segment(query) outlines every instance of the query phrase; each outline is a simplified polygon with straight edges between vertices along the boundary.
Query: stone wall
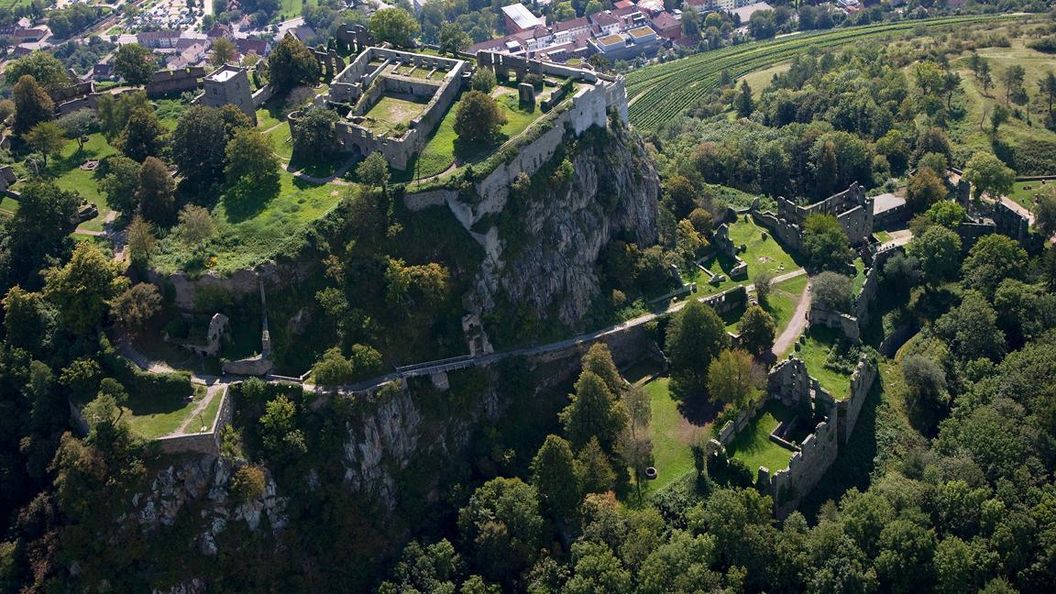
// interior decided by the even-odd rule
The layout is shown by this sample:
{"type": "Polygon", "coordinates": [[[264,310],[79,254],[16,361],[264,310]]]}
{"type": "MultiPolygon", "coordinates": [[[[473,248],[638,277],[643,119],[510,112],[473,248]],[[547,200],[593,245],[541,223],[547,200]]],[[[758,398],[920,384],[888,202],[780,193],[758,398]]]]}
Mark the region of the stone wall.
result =
{"type": "MultiPolygon", "coordinates": [[[[519,174],[524,173],[530,177],[551,159],[564,140],[566,131],[578,137],[593,126],[606,127],[609,109],[619,107],[609,104],[609,93],[603,82],[580,90],[573,96],[570,108],[553,116],[549,114],[532,126],[549,126],[547,130],[531,143],[521,148],[511,160],[498,166],[476,185],[477,193],[483,198],[479,204],[469,209],[469,228],[484,216],[501,212],[505,207],[510,185],[519,174]]],[[[622,104],[627,102],[624,94],[622,104]]]]}
{"type": "Polygon", "coordinates": [[[859,342],[861,334],[858,318],[849,314],[820,308],[816,305],[812,304],[807,316],[808,320],[811,325],[825,326],[839,331],[848,339],[854,342],[859,342]]]}
{"type": "Polygon", "coordinates": [[[799,226],[791,222],[780,218],[769,212],[762,212],[754,209],[750,212],[754,221],[761,226],[765,227],[780,243],[793,251],[799,252],[802,248],[801,239],[799,226]]]}
{"type": "Polygon", "coordinates": [[[871,389],[877,374],[876,364],[869,358],[863,357],[857,365],[852,375],[850,393],[836,403],[839,420],[838,431],[841,443],[847,443],[852,433],[863,405],[871,389]]]}
{"type": "Polygon", "coordinates": [[[186,312],[197,311],[199,296],[205,293],[223,292],[237,300],[242,297],[259,291],[261,278],[271,288],[282,288],[305,278],[312,263],[292,263],[288,264],[266,263],[251,269],[237,270],[229,276],[221,276],[211,273],[206,273],[194,278],[183,272],[165,274],[152,270],[148,271],[146,280],[160,287],[163,293],[172,288],[175,306],[180,310],[186,312]]]}
{"type": "Polygon", "coordinates": [[[819,422],[812,433],[802,443],[799,451],[792,454],[787,468],[772,474],[765,466],[758,468],[756,487],[773,498],[775,514],[781,520],[796,509],[802,499],[812,491],[838,456],[839,452],[839,441],[837,435],[837,423],[831,415],[828,421],[819,422]]]}
{"type": "Polygon", "coordinates": [[[156,72],[146,86],[146,91],[149,97],[154,98],[198,89],[201,85],[201,80],[207,73],[204,67],[196,66],[178,70],[163,70],[156,72]]]}
{"type": "Polygon", "coordinates": [[[798,205],[782,196],[776,199],[778,209],[777,218],[797,227],[801,227],[808,216],[815,214],[825,214],[834,215],[844,228],[851,243],[856,244],[869,241],[873,232],[873,199],[865,195],[864,188],[854,181],[848,189],[833,195],[823,200],[804,206],[798,205]]]}
{"type": "Polygon", "coordinates": [[[228,389],[224,387],[224,393],[218,396],[222,398],[219,410],[211,428],[207,432],[165,437],[155,440],[164,454],[198,454],[212,456],[219,456],[221,429],[231,423],[234,413],[234,403],[228,389]]]}

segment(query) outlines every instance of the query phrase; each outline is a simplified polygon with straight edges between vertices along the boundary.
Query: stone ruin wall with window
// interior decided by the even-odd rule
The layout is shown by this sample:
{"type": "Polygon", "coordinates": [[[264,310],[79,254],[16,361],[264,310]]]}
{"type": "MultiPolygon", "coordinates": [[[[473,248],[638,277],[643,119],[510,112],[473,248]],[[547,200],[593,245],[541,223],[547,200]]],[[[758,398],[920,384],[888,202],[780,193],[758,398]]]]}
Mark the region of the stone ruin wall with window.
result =
{"type": "MultiPolygon", "coordinates": [[[[790,452],[789,467],[775,472],[765,467],[755,468],[756,478],[755,485],[763,493],[772,496],[776,516],[783,518],[796,509],[803,498],[810,494],[839,455],[840,447],[848,442],[877,373],[875,363],[865,358],[860,360],[852,376],[850,392],[844,400],[836,400],[810,375],[804,362],[794,356],[773,366],[767,376],[767,399],[778,400],[784,405],[797,410],[799,416],[809,416],[806,422],[816,422],[812,433],[806,437],[795,452],[790,452]]],[[[725,423],[712,447],[718,450],[732,443],[737,433],[744,429],[763,407],[764,400],[739,414],[735,420],[725,423]]]]}

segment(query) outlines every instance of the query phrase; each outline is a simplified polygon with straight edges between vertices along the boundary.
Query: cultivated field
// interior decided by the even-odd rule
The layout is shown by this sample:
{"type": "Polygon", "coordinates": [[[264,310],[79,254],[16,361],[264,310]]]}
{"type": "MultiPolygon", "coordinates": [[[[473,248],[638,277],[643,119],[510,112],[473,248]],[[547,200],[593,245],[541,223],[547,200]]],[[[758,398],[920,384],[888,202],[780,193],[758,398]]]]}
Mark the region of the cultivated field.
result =
{"type": "Polygon", "coordinates": [[[788,61],[795,56],[811,50],[839,46],[867,39],[910,32],[920,27],[931,28],[965,25],[1010,17],[998,15],[953,17],[909,21],[797,35],[775,40],[748,43],[706,52],[675,61],[645,67],[630,73],[626,78],[627,90],[630,102],[629,116],[632,123],[641,129],[654,129],[682,113],[707,91],[717,86],[720,73],[725,69],[735,78],[788,61]]]}

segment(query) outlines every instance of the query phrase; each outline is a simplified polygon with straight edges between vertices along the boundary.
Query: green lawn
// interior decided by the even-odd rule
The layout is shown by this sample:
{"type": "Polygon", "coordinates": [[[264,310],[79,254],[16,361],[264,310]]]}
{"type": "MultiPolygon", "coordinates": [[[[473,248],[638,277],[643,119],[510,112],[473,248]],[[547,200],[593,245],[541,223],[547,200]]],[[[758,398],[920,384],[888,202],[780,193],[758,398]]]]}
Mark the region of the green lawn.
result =
{"type": "MultiPolygon", "coordinates": [[[[462,101],[453,102],[451,107],[434,132],[423,149],[415,164],[410,165],[406,174],[418,177],[428,177],[442,173],[457,162],[460,165],[471,163],[487,158],[497,147],[478,147],[474,150],[467,150],[458,145],[454,127],[457,110],[462,101]]],[[[498,86],[492,93],[507,120],[501,131],[502,140],[513,138],[522,132],[533,122],[544,114],[537,108],[532,111],[525,110],[519,104],[516,90],[509,87],[498,86]]]]}
{"type": "Polygon", "coordinates": [[[766,229],[758,225],[747,215],[743,215],[729,225],[729,236],[734,245],[738,247],[744,245],[747,250],[738,254],[748,266],[748,280],[731,280],[729,274],[736,262],[723,256],[711,259],[707,265],[713,273],[726,275],[726,280],[717,285],[710,284],[708,276],[696,266],[688,276],[689,282],[697,282],[698,292],[704,295],[715,294],[742,285],[750,284],[752,277],[762,270],[768,270],[776,276],[799,268],[791,256],[770,234],[766,229]]]}
{"type": "Polygon", "coordinates": [[[0,214],[8,218],[12,217],[19,207],[19,203],[10,197],[4,196],[0,202],[0,214]]]}
{"type": "Polygon", "coordinates": [[[892,237],[890,233],[881,229],[880,231],[874,232],[873,236],[878,242],[883,243],[890,241],[892,237]]]}
{"type": "Polygon", "coordinates": [[[318,4],[318,0],[280,0],[280,5],[279,16],[280,20],[287,20],[301,16],[303,8],[306,4],[314,6],[318,4]]]}
{"type": "Polygon", "coordinates": [[[771,441],[768,435],[783,421],[793,418],[795,414],[793,410],[775,401],[768,401],[752,421],[738,434],[727,448],[728,454],[744,462],[751,472],[754,479],[760,466],[766,466],[772,474],[786,468],[793,452],[771,441]]]}
{"type": "Polygon", "coordinates": [[[95,172],[80,169],[80,165],[87,160],[100,160],[117,152],[99,132],[89,136],[89,140],[84,146],[83,150],[79,150],[76,142],[67,142],[59,157],[53,159],[49,162],[48,171],[53,177],[56,185],[63,189],[76,191],[84,198],[98,207],[100,215],[79,225],[86,230],[99,231],[103,230],[103,221],[109,211],[105,198],[98,188],[95,172]]]}
{"type": "Polygon", "coordinates": [[[367,121],[363,124],[378,136],[390,136],[396,138],[400,137],[406,131],[411,120],[421,115],[425,106],[425,102],[407,100],[386,95],[381,97],[364,116],[367,121]]]}
{"type": "Polygon", "coordinates": [[[204,386],[195,385],[193,399],[173,398],[162,402],[153,394],[148,395],[144,394],[130,395],[127,406],[123,408],[126,415],[131,415],[129,419],[132,430],[145,439],[155,439],[169,434],[178,429],[197,405],[199,400],[206,395],[204,386]]]}
{"type": "Polygon", "coordinates": [[[764,89],[769,86],[774,75],[778,74],[782,74],[789,71],[792,63],[786,62],[749,73],[741,79],[747,82],[755,97],[759,97],[764,89]]]}
{"type": "Polygon", "coordinates": [[[1035,207],[1035,198],[1043,189],[1047,189],[1056,183],[1050,180],[1044,184],[1040,181],[1035,181],[1015,182],[1012,191],[1009,196],[1015,202],[1027,209],[1033,211],[1035,207]]]}
{"type": "Polygon", "coordinates": [[[653,447],[654,465],[658,471],[658,478],[648,482],[643,494],[661,490],[686,474],[694,470],[694,462],[692,450],[694,439],[705,439],[711,435],[711,424],[703,426],[693,425],[679,412],[678,403],[672,399],[669,389],[670,378],[662,377],[650,381],[643,386],[650,398],[652,415],[650,429],[653,447]]]}
{"type": "Polygon", "coordinates": [[[256,110],[257,127],[263,131],[283,123],[277,116],[280,113],[274,113],[268,109],[263,107],[256,110]]]}
{"type": "Polygon", "coordinates": [[[289,123],[284,121],[282,124],[272,129],[267,135],[272,141],[272,146],[278,156],[283,159],[288,160],[292,159],[293,150],[292,145],[292,138],[289,123]]]}
{"type": "Polygon", "coordinates": [[[809,278],[805,274],[798,277],[792,278],[772,286],[768,301],[764,307],[774,319],[777,329],[777,334],[781,333],[788,324],[805,289],[809,278]]]}
{"type": "MultiPolygon", "coordinates": [[[[287,241],[302,231],[311,222],[321,217],[340,201],[349,188],[335,185],[317,185],[298,180],[284,170],[281,174],[281,189],[277,196],[262,205],[240,205],[228,204],[226,195],[213,209],[220,231],[219,236],[209,246],[210,268],[222,273],[256,265],[270,258],[285,248],[287,241]]],[[[158,251],[151,263],[163,272],[172,272],[183,269],[193,260],[193,255],[172,234],[160,242],[158,251]]]]}
{"type": "Polygon", "coordinates": [[[850,375],[843,374],[825,367],[825,363],[830,349],[836,342],[838,331],[825,327],[812,327],[806,335],[806,342],[801,347],[797,354],[806,364],[809,374],[820,382],[822,387],[827,391],[837,400],[842,400],[848,397],[850,389],[850,375]]]}
{"type": "Polygon", "coordinates": [[[852,294],[856,296],[860,293],[866,279],[865,268],[865,264],[861,257],[856,257],[853,263],[856,271],[852,284],[852,294]]]}

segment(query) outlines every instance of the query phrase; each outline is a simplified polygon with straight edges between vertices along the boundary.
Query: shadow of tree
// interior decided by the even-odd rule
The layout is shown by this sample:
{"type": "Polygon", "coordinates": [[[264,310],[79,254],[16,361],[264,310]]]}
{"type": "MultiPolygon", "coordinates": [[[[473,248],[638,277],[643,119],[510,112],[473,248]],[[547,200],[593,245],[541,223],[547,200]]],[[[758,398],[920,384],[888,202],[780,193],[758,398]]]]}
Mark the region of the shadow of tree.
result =
{"type": "Polygon", "coordinates": [[[279,194],[281,186],[278,174],[259,183],[254,184],[243,181],[229,188],[223,198],[225,209],[230,222],[237,223],[257,215],[266,208],[271,201],[279,194]]]}

